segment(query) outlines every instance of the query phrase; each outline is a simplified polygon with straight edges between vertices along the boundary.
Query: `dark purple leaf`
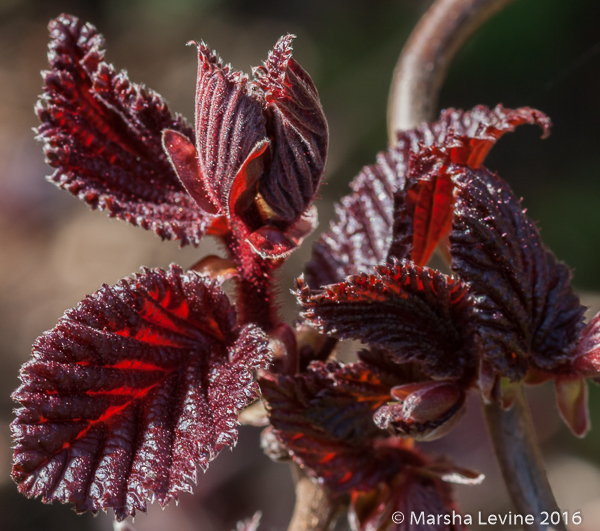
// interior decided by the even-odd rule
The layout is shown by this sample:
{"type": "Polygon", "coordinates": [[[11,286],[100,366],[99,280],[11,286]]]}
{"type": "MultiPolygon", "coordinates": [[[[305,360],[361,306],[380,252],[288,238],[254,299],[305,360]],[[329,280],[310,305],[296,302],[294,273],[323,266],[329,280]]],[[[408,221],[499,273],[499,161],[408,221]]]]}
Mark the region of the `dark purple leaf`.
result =
{"type": "Polygon", "coordinates": [[[535,224],[526,216],[519,202],[506,182],[484,169],[473,171],[464,166],[455,176],[457,190],[453,230],[450,238],[452,245],[453,269],[467,283],[474,296],[473,322],[479,351],[498,373],[515,381],[523,378],[529,366],[550,372],[569,359],[581,329],[584,310],[570,285],[571,273],[543,244],[535,224]]]}
{"type": "Polygon", "coordinates": [[[504,133],[513,131],[520,124],[538,124],[542,129],[544,138],[548,136],[551,123],[548,117],[539,111],[526,107],[513,110],[498,106],[493,111],[484,106],[478,106],[467,112],[451,109],[442,112],[439,120],[431,124],[423,124],[419,130],[399,134],[399,139],[411,144],[412,154],[409,163],[405,189],[399,189],[395,198],[394,233],[389,255],[399,257],[409,256],[416,265],[426,265],[439,243],[447,237],[451,229],[454,204],[454,189],[450,163],[465,165],[475,169],[481,165],[490,149],[504,133]]]}
{"type": "MultiPolygon", "coordinates": [[[[397,145],[378,155],[376,165],[365,167],[351,185],[352,193],[345,197],[336,208],[337,219],[332,222],[330,230],[322,236],[313,248],[313,257],[306,267],[307,281],[312,288],[342,281],[348,275],[367,270],[385,260],[390,250],[394,219],[398,225],[395,231],[398,241],[402,240],[390,254],[400,259],[407,258],[412,246],[412,218],[406,219],[394,214],[394,195],[398,192],[396,212],[406,205],[403,195],[411,155],[431,146],[446,147],[451,137],[465,137],[448,155],[450,161],[475,167],[482,163],[485,156],[498,138],[521,124],[536,124],[543,128],[544,136],[549,135],[550,121],[543,113],[526,107],[514,110],[498,106],[493,109],[480,105],[469,111],[449,109],[442,111],[439,120],[399,134],[397,145]]],[[[431,250],[449,229],[449,219],[451,192],[448,188],[448,180],[426,179],[425,187],[419,184],[419,175],[416,171],[412,185],[415,195],[411,200],[421,208],[420,220],[435,219],[436,234],[429,235],[429,230],[417,231],[420,243],[416,244],[419,263],[425,265],[431,250]],[[434,207],[437,215],[432,214],[434,207]]],[[[415,210],[411,206],[411,217],[415,210]]]]}
{"type": "Polygon", "coordinates": [[[254,201],[256,193],[256,182],[263,172],[263,160],[261,156],[268,147],[268,141],[260,98],[246,75],[232,70],[229,65],[223,65],[222,60],[203,43],[197,44],[199,62],[196,95],[196,136],[200,173],[204,188],[210,196],[213,203],[221,208],[224,213],[231,216],[235,210],[241,213],[254,201]]]}
{"type": "Polygon", "coordinates": [[[422,458],[410,450],[410,442],[400,439],[382,439],[386,434],[375,427],[372,417],[375,410],[391,398],[389,392],[391,385],[386,374],[373,371],[364,362],[344,366],[334,363],[326,364],[315,361],[306,372],[295,376],[265,376],[260,381],[263,397],[267,400],[270,419],[277,437],[297,463],[308,468],[307,472],[338,492],[369,489],[399,472],[402,466],[408,465],[421,466],[424,462],[422,458]]]}
{"type": "Polygon", "coordinates": [[[290,224],[300,217],[314,200],[325,168],[328,146],[328,125],[320,103],[317,90],[309,75],[292,57],[292,34],[279,39],[264,65],[253,70],[256,82],[264,91],[269,136],[273,139],[271,166],[259,184],[259,191],[277,219],[290,224]]]}
{"type": "Polygon", "coordinates": [[[172,265],[170,271],[146,270],[113,286],[106,285],[65,313],[55,328],[38,338],[33,348],[33,358],[21,369],[22,384],[13,397],[22,404],[11,427],[16,441],[13,476],[21,491],[29,496],[43,496],[43,501],[72,502],[78,511],[113,508],[118,520],[146,508],[146,500],[157,500],[163,505],[183,491],[190,491],[199,465],[204,469],[222,449],[237,442],[237,413],[255,399],[259,390],[251,372],[266,366],[269,355],[266,338],[260,330],[250,325],[241,329],[235,324],[235,312],[218,284],[172,265]]]}
{"type": "Polygon", "coordinates": [[[119,73],[103,61],[103,39],[91,24],[84,24],[74,17],[62,15],[50,23],[51,41],[49,47],[50,71],[44,72],[44,93],[36,109],[42,124],[38,129],[39,138],[43,141],[47,162],[56,169],[50,180],[80,198],[92,207],[107,210],[110,215],[155,232],[161,237],[180,240],[182,245],[198,243],[202,235],[210,229],[211,217],[201,210],[186,192],[170,164],[161,144],[161,132],[165,129],[173,129],[193,141],[193,132],[179,116],[173,117],[163,99],[152,91],[130,82],[124,72],[119,73]]]}
{"type": "Polygon", "coordinates": [[[465,284],[455,278],[449,277],[429,268],[416,266],[406,261],[376,267],[373,274],[363,274],[351,276],[344,282],[313,291],[305,285],[302,278],[298,282],[298,298],[304,309],[304,316],[312,326],[341,339],[358,339],[368,344],[384,347],[391,350],[397,363],[417,361],[423,364],[423,371],[430,376],[441,377],[464,376],[475,364],[470,343],[470,329],[468,323],[468,313],[470,305],[465,284]]]}
{"type": "Polygon", "coordinates": [[[349,493],[352,503],[351,522],[355,529],[378,529],[368,525],[377,519],[385,529],[389,524],[392,511],[405,509],[443,514],[455,507],[449,488],[443,481],[473,483],[481,480],[482,475],[459,468],[447,462],[433,462],[413,448],[413,443],[409,438],[387,437],[385,432],[373,431],[372,412],[383,400],[389,400],[389,375],[374,370],[361,362],[344,366],[336,363],[325,364],[316,362],[305,373],[290,377],[269,375],[261,380],[261,388],[268,403],[272,427],[270,437],[275,436],[300,466],[304,467],[307,473],[336,493],[349,493]],[[389,511],[382,519],[377,518],[377,511],[389,511]]]}
{"type": "Polygon", "coordinates": [[[363,271],[382,262],[386,258],[391,241],[394,207],[394,192],[404,186],[405,154],[401,149],[378,154],[376,165],[366,166],[351,184],[352,193],[342,199],[339,205],[335,206],[337,218],[332,222],[330,230],[321,236],[313,247],[313,257],[306,267],[307,282],[314,288],[338,282],[351,274],[363,271]]]}
{"type": "Polygon", "coordinates": [[[367,492],[357,492],[352,495],[349,513],[349,519],[352,531],[462,531],[467,529],[462,523],[462,518],[451,518],[455,514],[459,514],[457,505],[453,498],[450,486],[435,476],[423,474],[419,471],[408,469],[406,472],[367,492]],[[397,513],[403,515],[400,522],[397,513]],[[396,518],[391,517],[396,512],[396,518]]]}

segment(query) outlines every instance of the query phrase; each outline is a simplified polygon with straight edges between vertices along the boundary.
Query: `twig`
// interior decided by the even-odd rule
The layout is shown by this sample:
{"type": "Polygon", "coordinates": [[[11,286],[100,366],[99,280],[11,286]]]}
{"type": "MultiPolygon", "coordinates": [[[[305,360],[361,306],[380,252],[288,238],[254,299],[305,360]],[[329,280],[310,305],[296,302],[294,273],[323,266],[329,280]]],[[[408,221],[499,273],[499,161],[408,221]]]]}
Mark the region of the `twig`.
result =
{"type": "MultiPolygon", "coordinates": [[[[549,513],[560,512],[547,478],[523,391],[520,389],[511,410],[503,410],[496,403],[484,404],[484,410],[491,439],[509,492],[514,505],[518,512],[524,515],[531,514],[535,516],[536,523],[524,526],[527,531],[536,531],[549,528],[540,524],[542,511],[549,513]]],[[[566,531],[566,526],[562,523],[553,526],[558,531],[566,531]]]]}
{"type": "Polygon", "coordinates": [[[294,512],[287,531],[327,531],[332,528],[346,505],[342,499],[332,496],[330,492],[322,486],[310,479],[296,464],[291,464],[292,470],[296,486],[296,502],[294,512]]]}
{"type": "Polygon", "coordinates": [[[436,109],[439,92],[453,58],[467,40],[485,21],[513,0],[438,0],[428,10],[416,26],[403,49],[395,69],[388,104],[388,138],[392,146],[396,141],[396,131],[413,128],[423,122],[432,119],[436,109]]]}
{"type": "MultiPolygon", "coordinates": [[[[409,129],[434,118],[439,92],[453,58],[467,40],[485,21],[513,0],[437,0],[426,13],[415,28],[403,50],[395,70],[388,105],[388,137],[391,145],[395,144],[397,131],[409,129]]],[[[524,515],[531,514],[536,517],[536,524],[525,526],[528,531],[548,529],[540,524],[541,511],[553,512],[559,510],[548,482],[526,401],[520,389],[512,409],[505,411],[495,402],[484,406],[486,419],[495,450],[509,493],[517,510],[524,515]]],[[[559,531],[567,531],[563,523],[553,528],[559,531]]]]}

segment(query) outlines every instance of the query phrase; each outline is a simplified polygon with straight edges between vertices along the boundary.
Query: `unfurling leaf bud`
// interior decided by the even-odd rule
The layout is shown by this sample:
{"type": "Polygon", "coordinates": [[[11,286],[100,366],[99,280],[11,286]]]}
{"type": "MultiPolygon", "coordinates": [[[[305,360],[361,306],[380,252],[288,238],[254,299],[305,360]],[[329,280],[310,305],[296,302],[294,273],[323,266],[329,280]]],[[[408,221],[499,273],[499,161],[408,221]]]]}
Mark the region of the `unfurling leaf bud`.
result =
{"type": "Polygon", "coordinates": [[[460,385],[453,381],[429,381],[403,385],[395,387],[391,390],[391,395],[398,400],[398,404],[393,403],[381,407],[375,415],[375,423],[382,429],[388,428],[400,435],[410,436],[418,440],[431,440],[441,437],[450,431],[460,419],[464,411],[465,392],[460,385]]]}
{"type": "Polygon", "coordinates": [[[167,130],[163,131],[163,146],[183,186],[201,209],[210,214],[219,214],[242,223],[246,228],[252,248],[264,258],[283,258],[296,248],[301,238],[316,225],[306,223],[304,218],[314,216],[310,211],[310,206],[316,195],[326,163],[328,143],[328,128],[316,89],[310,77],[292,57],[291,41],[294,36],[288,35],[279,40],[264,66],[253,69],[256,81],[250,80],[247,75],[234,71],[203,43],[197,44],[199,60],[196,96],[196,144],[177,131],[167,130]]]}

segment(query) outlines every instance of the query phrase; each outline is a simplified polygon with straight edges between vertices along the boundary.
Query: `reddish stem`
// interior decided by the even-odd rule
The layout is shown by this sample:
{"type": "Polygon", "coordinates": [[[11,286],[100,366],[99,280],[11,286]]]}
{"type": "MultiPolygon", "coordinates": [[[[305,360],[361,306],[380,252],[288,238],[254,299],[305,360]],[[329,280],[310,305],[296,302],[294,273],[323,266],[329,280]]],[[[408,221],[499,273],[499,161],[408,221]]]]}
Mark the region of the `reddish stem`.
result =
{"type": "Polygon", "coordinates": [[[252,248],[246,240],[248,233],[247,229],[240,224],[240,227],[233,225],[233,230],[223,237],[231,258],[236,265],[239,272],[237,291],[237,298],[238,319],[242,325],[252,323],[262,328],[265,332],[270,333],[281,323],[276,310],[276,296],[273,289],[273,283],[275,270],[278,265],[275,261],[261,258],[252,248]]]}

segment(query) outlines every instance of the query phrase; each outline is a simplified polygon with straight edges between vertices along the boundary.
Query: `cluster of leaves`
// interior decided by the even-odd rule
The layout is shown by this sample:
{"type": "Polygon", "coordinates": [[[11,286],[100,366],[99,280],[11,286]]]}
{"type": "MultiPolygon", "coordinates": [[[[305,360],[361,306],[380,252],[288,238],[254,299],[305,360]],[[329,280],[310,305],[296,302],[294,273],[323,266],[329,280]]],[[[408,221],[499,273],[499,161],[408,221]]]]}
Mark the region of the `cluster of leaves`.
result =
{"type": "MultiPolygon", "coordinates": [[[[357,531],[389,528],[393,510],[442,515],[457,509],[448,483],[481,481],[479,474],[419,451],[413,442],[443,436],[458,422],[472,390],[509,408],[514,390],[520,385],[554,379],[560,413],[577,436],[587,432],[586,378],[597,378],[600,370],[600,315],[583,325],[583,309],[570,286],[570,271],[543,245],[538,231],[505,181],[481,165],[497,138],[523,124],[538,124],[548,135],[550,120],[537,110],[476,107],[471,111],[445,110],[438,121],[399,134],[397,143],[361,172],[336,210],[338,218],[314,246],[313,256],[296,287],[304,318],[295,331],[278,318],[273,298],[274,271],[317,225],[313,202],[326,164],[328,129],[313,81],[291,55],[291,35],[279,40],[263,66],[253,69],[253,79],[226,66],[204,43],[196,44],[199,60],[194,131],[179,116],[173,117],[160,96],[130,81],[103,61],[102,38],[93,27],[65,14],[51,23],[50,71],[44,73],[44,94],[37,108],[47,162],[57,170],[49,179],[95,208],[185,244],[196,245],[205,234],[220,238],[229,255],[204,257],[193,269],[147,270],[87,297],[37,340],[13,398],[22,404],[12,428],[16,443],[13,476],[23,494],[73,503],[77,511],[113,509],[118,520],[145,509],[148,499],[164,504],[195,483],[197,465],[205,469],[218,452],[237,441],[238,413],[263,394],[271,425],[264,431],[265,449],[275,458],[290,457],[333,494],[350,500],[350,521],[357,531]],[[366,344],[355,363],[342,364],[333,359],[335,342],[351,337],[366,344]],[[451,267],[454,277],[426,266],[436,248],[451,267]],[[227,279],[234,279],[238,297],[234,308],[221,287],[227,279]]],[[[431,529],[458,529],[445,523],[431,529]]],[[[256,529],[257,517],[247,527],[256,529]]]]}

